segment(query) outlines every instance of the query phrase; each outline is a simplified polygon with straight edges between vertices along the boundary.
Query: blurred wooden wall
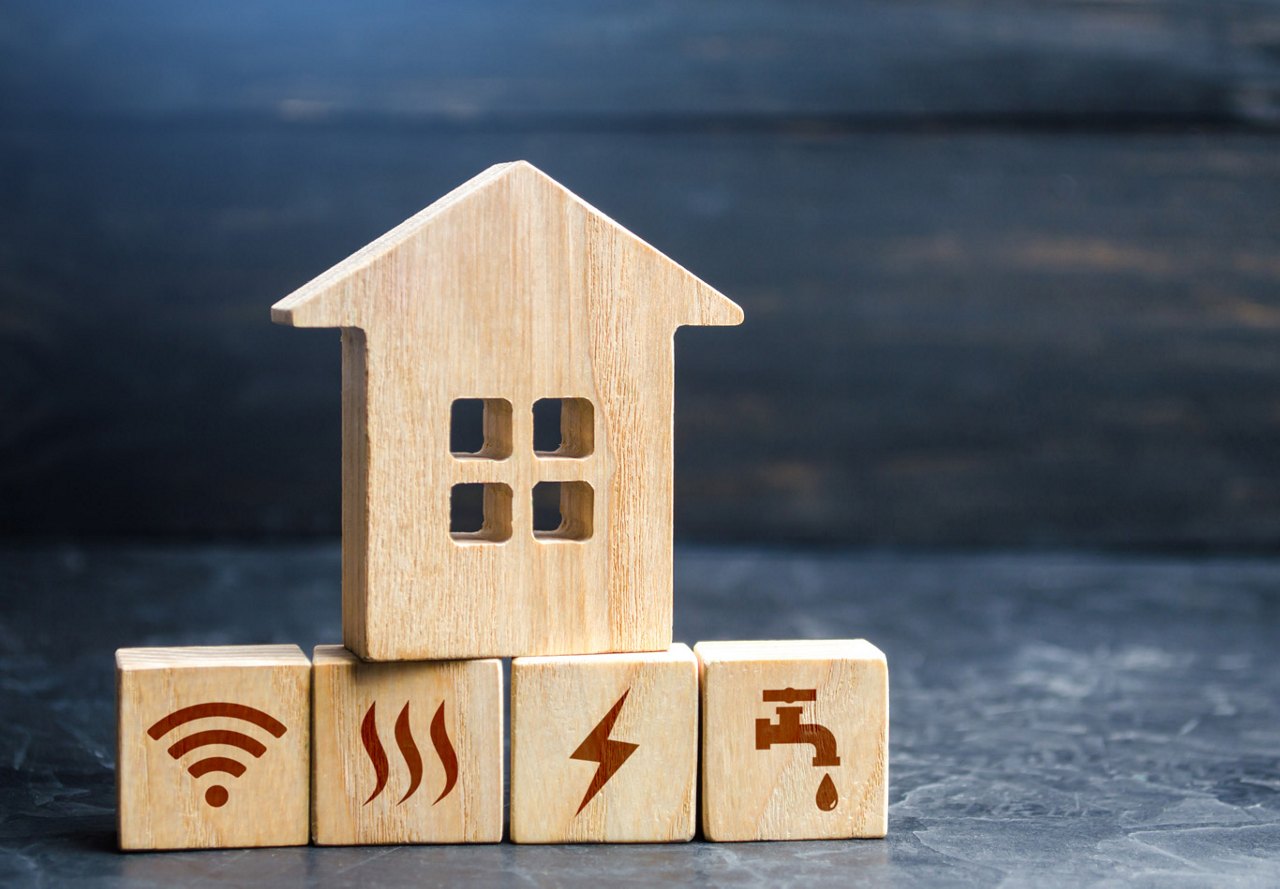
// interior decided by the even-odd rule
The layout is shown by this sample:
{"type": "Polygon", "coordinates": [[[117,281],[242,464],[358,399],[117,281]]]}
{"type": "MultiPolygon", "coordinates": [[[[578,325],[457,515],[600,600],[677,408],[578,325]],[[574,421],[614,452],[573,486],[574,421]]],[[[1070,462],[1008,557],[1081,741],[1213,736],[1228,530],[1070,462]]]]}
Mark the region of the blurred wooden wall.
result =
{"type": "Polygon", "coordinates": [[[890,545],[1099,546],[1275,549],[1280,537],[1280,3],[966,0],[620,2],[219,2],[15,0],[0,7],[0,533],[65,536],[337,534],[339,521],[338,334],[273,328],[269,304],[491,163],[525,157],[739,302],[748,312],[744,328],[682,331],[677,338],[677,533],[692,539],[890,545]]]}

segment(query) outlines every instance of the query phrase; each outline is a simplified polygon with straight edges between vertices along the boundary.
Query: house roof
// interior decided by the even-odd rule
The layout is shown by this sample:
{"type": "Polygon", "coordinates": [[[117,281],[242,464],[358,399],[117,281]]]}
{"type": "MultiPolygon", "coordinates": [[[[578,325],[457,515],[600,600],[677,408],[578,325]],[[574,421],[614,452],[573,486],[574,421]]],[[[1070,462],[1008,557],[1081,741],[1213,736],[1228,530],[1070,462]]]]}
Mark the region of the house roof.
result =
{"type": "Polygon", "coordinates": [[[431,226],[447,224],[451,210],[464,204],[489,189],[514,177],[523,177],[522,185],[554,190],[554,196],[566,206],[579,208],[591,216],[594,222],[610,227],[623,238],[644,262],[660,262],[679,283],[680,299],[685,305],[675,323],[697,325],[737,325],[743,320],[743,312],[738,305],[581,199],[525,160],[494,165],[312,280],[272,306],[272,321],[281,324],[300,327],[352,326],[344,314],[341,304],[346,285],[392,251],[410,242],[431,226]]]}

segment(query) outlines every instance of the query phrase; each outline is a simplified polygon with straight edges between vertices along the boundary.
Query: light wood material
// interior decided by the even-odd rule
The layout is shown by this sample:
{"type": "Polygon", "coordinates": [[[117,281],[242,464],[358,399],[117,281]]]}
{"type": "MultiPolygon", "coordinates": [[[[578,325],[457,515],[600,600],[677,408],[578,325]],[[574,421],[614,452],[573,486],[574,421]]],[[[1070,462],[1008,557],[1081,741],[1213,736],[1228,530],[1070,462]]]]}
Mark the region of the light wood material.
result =
{"type": "Polygon", "coordinates": [[[663,842],[691,840],[694,831],[698,717],[696,658],[686,645],[678,643],[664,652],[564,657],[517,658],[512,662],[511,745],[511,838],[518,843],[589,842],[663,842]]]}
{"type": "Polygon", "coordinates": [[[118,743],[117,761],[118,835],[120,849],[135,850],[301,845],[308,841],[310,732],[310,662],[296,645],[121,649],[116,652],[118,743]]]}
{"type": "Polygon", "coordinates": [[[343,625],[345,645],[365,659],[390,660],[667,649],[671,641],[673,333],[680,325],[732,325],[743,319],[739,307],[523,161],[492,167],[275,305],[272,320],[293,326],[343,328],[343,625]],[[487,445],[480,454],[453,455],[448,448],[451,404],[462,397],[505,401],[512,409],[486,418],[487,445]],[[567,400],[562,452],[534,454],[532,407],[541,398],[585,399],[590,412],[567,400]],[[487,483],[488,516],[480,532],[450,534],[450,488],[460,483],[487,483]],[[539,482],[584,482],[591,490],[564,484],[563,533],[533,534],[531,489],[539,482]],[[580,428],[589,415],[594,429],[580,428]]]}
{"type": "Polygon", "coordinates": [[[803,641],[703,642],[695,646],[701,674],[702,716],[702,827],[706,839],[716,841],[884,837],[887,830],[888,732],[888,673],[884,654],[865,640],[809,640],[803,641]]]}
{"type": "Polygon", "coordinates": [[[503,751],[502,672],[499,660],[365,664],[342,646],[326,645],[314,649],[313,841],[321,845],[499,842],[503,831],[503,751]]]}

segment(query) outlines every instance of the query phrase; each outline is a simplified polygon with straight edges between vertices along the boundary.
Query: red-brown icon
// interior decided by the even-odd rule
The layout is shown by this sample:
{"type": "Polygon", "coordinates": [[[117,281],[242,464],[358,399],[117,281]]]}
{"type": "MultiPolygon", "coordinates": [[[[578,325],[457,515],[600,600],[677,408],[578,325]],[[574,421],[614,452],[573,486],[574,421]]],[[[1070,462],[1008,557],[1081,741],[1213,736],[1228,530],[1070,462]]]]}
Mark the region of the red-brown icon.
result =
{"type": "Polygon", "coordinates": [[[629,694],[628,689],[571,755],[570,759],[598,763],[598,767],[575,815],[580,813],[626,761],[638,748],[637,744],[610,739],[609,735],[629,694]]]}
{"type": "MultiPolygon", "coordinates": [[[[376,701],[370,704],[361,724],[361,741],[375,771],[375,787],[363,805],[367,805],[382,794],[387,784],[390,771],[388,758],[377,730],[376,701]]],[[[410,704],[406,703],[397,718],[394,728],[396,745],[409,771],[410,784],[396,805],[402,804],[417,792],[421,784],[424,770],[422,757],[410,728],[410,704]]],[[[458,775],[458,759],[446,729],[444,711],[445,705],[442,701],[433,717],[429,730],[432,744],[445,772],[445,784],[440,794],[433,802],[433,806],[445,798],[456,786],[458,775]]]]}
{"type": "MultiPolygon", "coordinates": [[[[226,702],[209,702],[182,708],[162,718],[148,729],[151,739],[158,740],[171,731],[196,720],[214,717],[238,719],[256,726],[276,738],[282,737],[287,731],[285,726],[269,714],[249,706],[226,702]]],[[[179,739],[168,748],[168,753],[176,760],[188,753],[212,745],[233,746],[257,759],[266,752],[266,746],[256,738],[234,730],[211,729],[196,732],[179,739]]],[[[187,771],[196,779],[212,773],[224,773],[237,778],[245,773],[247,767],[240,760],[224,755],[215,755],[200,759],[188,766],[187,771]]],[[[213,784],[205,792],[204,797],[207,804],[215,808],[225,805],[229,798],[228,790],[222,784],[213,784]]]]}
{"type": "MultiPolygon", "coordinates": [[[[811,744],[814,748],[813,767],[835,767],[840,765],[836,742],[833,734],[826,727],[816,723],[800,723],[803,706],[780,706],[776,707],[777,723],[765,718],[756,720],[756,737],[755,746],[757,750],[769,750],[773,745],[792,744],[811,744]]],[[[799,702],[817,702],[817,690],[788,688],[763,690],[762,696],[763,702],[778,702],[782,704],[793,704],[799,702]]],[[[815,804],[821,811],[831,811],[837,806],[839,797],[829,772],[821,780],[815,798],[815,804]]]]}

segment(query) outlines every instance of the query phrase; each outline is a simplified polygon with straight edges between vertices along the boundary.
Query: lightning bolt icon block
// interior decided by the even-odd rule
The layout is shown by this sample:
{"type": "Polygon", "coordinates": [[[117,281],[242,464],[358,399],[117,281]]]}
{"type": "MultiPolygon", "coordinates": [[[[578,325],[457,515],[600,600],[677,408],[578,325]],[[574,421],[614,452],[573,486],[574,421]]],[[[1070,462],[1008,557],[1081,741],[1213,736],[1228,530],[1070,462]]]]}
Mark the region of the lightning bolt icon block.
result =
{"type": "Polygon", "coordinates": [[[618,700],[600,722],[596,725],[570,757],[574,760],[598,763],[598,768],[575,815],[580,813],[626,761],[638,748],[637,744],[614,740],[609,736],[629,693],[629,688],[618,700]]]}

